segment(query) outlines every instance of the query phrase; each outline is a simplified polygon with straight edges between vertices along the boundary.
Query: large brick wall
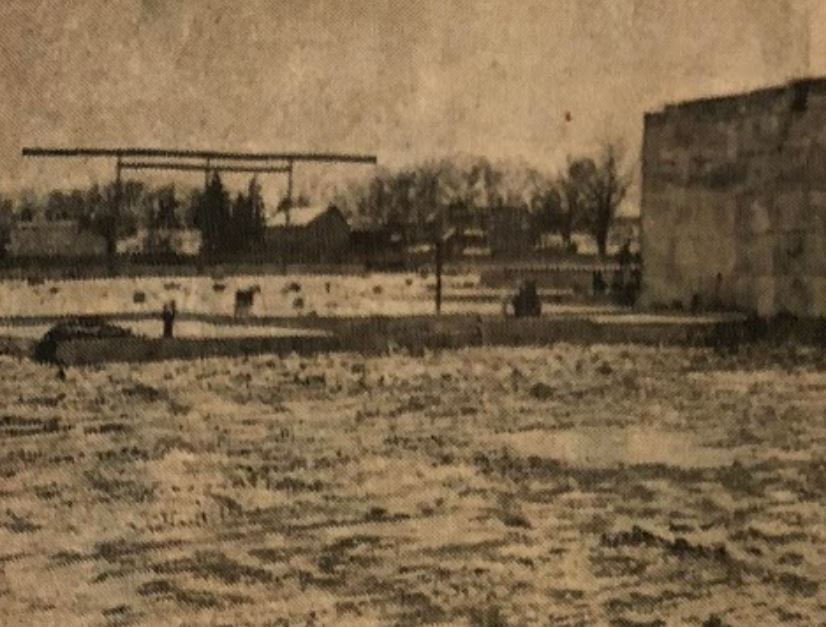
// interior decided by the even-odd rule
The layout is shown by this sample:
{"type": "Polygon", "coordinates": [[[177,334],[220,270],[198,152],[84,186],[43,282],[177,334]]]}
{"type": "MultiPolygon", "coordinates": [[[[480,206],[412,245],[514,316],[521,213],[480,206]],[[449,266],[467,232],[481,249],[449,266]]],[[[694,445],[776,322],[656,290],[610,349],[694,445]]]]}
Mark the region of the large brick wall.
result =
{"type": "Polygon", "coordinates": [[[642,249],[645,269],[643,299],[647,305],[682,303],[716,304],[766,315],[787,311],[803,316],[826,316],[826,79],[816,79],[730,97],[695,101],[665,107],[663,111],[646,115],[643,150],[642,249]]]}

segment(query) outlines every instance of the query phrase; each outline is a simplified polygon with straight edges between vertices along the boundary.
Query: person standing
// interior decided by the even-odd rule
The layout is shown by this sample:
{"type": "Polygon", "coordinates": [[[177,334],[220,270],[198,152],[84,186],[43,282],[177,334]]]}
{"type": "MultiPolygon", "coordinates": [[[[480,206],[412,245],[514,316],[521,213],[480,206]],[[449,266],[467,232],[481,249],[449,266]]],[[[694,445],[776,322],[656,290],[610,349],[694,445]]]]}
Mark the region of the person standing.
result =
{"type": "Polygon", "coordinates": [[[172,338],[173,334],[175,314],[175,304],[173,300],[172,302],[168,302],[163,305],[162,313],[163,327],[163,338],[172,338]]]}

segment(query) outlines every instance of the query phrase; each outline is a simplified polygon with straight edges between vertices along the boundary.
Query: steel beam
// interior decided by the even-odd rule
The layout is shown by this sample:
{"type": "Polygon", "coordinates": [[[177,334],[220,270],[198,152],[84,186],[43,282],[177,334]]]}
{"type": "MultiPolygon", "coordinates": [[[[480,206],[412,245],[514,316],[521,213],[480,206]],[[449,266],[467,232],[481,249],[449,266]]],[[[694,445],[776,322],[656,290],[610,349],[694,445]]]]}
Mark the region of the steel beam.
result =
{"type": "Polygon", "coordinates": [[[252,161],[322,162],[334,162],[376,164],[378,158],[374,155],[364,155],[340,153],[293,153],[289,152],[277,153],[201,151],[195,150],[136,148],[132,147],[116,148],[82,148],[24,147],[21,155],[25,157],[141,157],[149,157],[183,159],[206,159],[252,161]]]}
{"type": "Polygon", "coordinates": [[[131,162],[123,161],[120,167],[125,170],[168,170],[191,171],[202,171],[208,173],[213,171],[226,172],[267,173],[287,173],[291,171],[289,166],[246,166],[216,165],[209,162],[202,164],[194,164],[170,162],[131,162]]]}

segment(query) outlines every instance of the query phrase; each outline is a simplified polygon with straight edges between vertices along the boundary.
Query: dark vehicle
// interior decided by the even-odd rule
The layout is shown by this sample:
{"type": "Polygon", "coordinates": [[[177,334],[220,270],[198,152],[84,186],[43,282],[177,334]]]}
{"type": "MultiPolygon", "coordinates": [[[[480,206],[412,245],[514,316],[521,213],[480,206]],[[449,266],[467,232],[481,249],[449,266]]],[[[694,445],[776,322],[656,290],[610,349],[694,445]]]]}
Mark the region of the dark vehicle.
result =
{"type": "Polygon", "coordinates": [[[78,317],[59,322],[50,329],[37,344],[34,351],[34,357],[36,361],[51,363],[58,363],[57,351],[61,342],[73,340],[132,337],[133,333],[129,330],[109,323],[98,317],[78,317]]]}
{"type": "Polygon", "coordinates": [[[536,282],[532,280],[527,280],[521,284],[517,292],[513,297],[511,303],[515,317],[537,317],[541,315],[541,301],[539,297],[536,282]]]}

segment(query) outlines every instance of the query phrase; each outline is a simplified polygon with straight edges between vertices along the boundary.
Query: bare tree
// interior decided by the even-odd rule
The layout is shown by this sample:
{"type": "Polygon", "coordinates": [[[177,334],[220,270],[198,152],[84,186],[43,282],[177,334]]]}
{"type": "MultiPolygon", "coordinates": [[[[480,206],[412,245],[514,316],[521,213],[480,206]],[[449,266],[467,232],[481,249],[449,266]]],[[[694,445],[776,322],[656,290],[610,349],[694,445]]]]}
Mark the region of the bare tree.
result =
{"type": "Polygon", "coordinates": [[[545,187],[537,192],[532,200],[531,205],[534,227],[538,237],[542,232],[551,232],[560,233],[568,244],[570,240],[570,228],[565,228],[568,224],[566,212],[564,210],[564,189],[561,181],[548,181],[545,187]]]}
{"type": "Polygon", "coordinates": [[[567,171],[561,180],[562,196],[561,194],[562,208],[559,221],[559,231],[565,243],[570,244],[572,231],[576,227],[590,228],[592,222],[591,217],[593,213],[595,181],[597,166],[591,158],[580,158],[575,160],[570,160],[567,171]]]}
{"type": "Polygon", "coordinates": [[[591,182],[591,213],[589,221],[592,233],[596,241],[599,253],[602,257],[606,254],[608,234],[617,210],[624,199],[632,180],[631,170],[623,169],[622,151],[616,143],[605,143],[598,158],[591,182]]]}
{"type": "Polygon", "coordinates": [[[565,241],[569,241],[571,232],[575,228],[580,228],[589,232],[594,237],[600,256],[605,256],[610,228],[619,206],[623,201],[632,180],[631,171],[623,164],[622,151],[618,143],[605,141],[596,159],[588,158],[580,158],[569,161],[568,169],[561,181],[563,208],[560,231],[565,241]]]}

